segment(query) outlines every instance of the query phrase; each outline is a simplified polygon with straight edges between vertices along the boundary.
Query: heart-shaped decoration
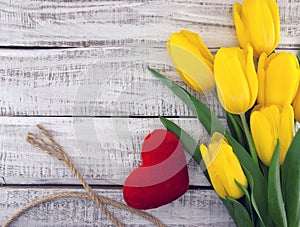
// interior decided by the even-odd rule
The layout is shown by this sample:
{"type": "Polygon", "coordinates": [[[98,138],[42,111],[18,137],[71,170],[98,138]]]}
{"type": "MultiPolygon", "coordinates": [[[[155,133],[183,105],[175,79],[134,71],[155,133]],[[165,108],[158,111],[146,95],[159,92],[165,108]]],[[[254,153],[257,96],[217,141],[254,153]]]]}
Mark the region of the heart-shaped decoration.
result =
{"type": "Polygon", "coordinates": [[[155,130],[145,137],[142,147],[141,158],[142,156],[142,164],[129,175],[124,184],[123,191],[124,199],[129,206],[138,209],[149,209],[158,207],[174,201],[186,192],[189,186],[189,178],[185,155],[181,144],[178,138],[168,130],[155,130]]]}

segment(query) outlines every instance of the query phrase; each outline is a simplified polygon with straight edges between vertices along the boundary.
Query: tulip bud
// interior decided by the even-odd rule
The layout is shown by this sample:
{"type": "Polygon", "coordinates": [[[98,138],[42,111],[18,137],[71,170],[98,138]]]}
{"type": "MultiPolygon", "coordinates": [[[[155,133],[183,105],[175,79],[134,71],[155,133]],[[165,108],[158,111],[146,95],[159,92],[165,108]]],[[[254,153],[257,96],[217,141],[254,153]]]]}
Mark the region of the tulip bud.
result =
{"type": "Polygon", "coordinates": [[[258,103],[264,105],[264,106],[273,104],[280,105],[290,105],[295,97],[298,88],[300,75],[299,64],[296,56],[290,53],[280,52],[282,53],[274,53],[267,57],[268,56],[264,53],[260,56],[258,66],[258,81],[259,85],[258,96],[258,103]]]}
{"type": "Polygon", "coordinates": [[[293,109],[290,104],[282,107],[273,105],[266,107],[256,106],[250,117],[250,123],[251,131],[258,156],[265,165],[269,166],[277,143],[277,139],[279,139],[280,145],[280,164],[283,164],[286,154],[294,135],[294,118],[293,109]]]}
{"type": "Polygon", "coordinates": [[[235,154],[234,153],[232,148],[222,134],[215,132],[212,137],[208,148],[202,144],[200,146],[200,151],[205,164],[207,168],[208,172],[212,185],[219,196],[223,198],[228,197],[226,196],[236,199],[241,198],[244,194],[238,186],[235,181],[239,182],[241,184],[245,187],[249,186],[248,185],[247,179],[235,154]]]}
{"type": "Polygon", "coordinates": [[[279,42],[280,38],[280,21],[278,7],[277,3],[273,0],[244,0],[241,6],[239,3],[235,3],[233,11],[234,13],[234,19],[238,40],[242,48],[246,48],[247,44],[249,44],[253,47],[254,51],[254,56],[257,57],[264,52],[269,54],[275,49],[279,42]]]}
{"type": "Polygon", "coordinates": [[[178,33],[173,33],[168,41],[166,46],[173,63],[182,79],[188,86],[196,91],[205,93],[209,92],[213,90],[215,86],[213,71],[213,63],[214,59],[211,53],[201,40],[198,34],[185,30],[183,30],[178,33]]]}
{"type": "Polygon", "coordinates": [[[256,101],[258,89],[258,82],[254,64],[253,59],[253,52],[252,47],[248,45],[246,50],[241,49],[236,47],[226,48],[220,48],[216,55],[215,60],[214,67],[215,77],[217,88],[219,100],[224,109],[229,112],[235,114],[239,114],[244,113],[252,107],[256,101]]]}

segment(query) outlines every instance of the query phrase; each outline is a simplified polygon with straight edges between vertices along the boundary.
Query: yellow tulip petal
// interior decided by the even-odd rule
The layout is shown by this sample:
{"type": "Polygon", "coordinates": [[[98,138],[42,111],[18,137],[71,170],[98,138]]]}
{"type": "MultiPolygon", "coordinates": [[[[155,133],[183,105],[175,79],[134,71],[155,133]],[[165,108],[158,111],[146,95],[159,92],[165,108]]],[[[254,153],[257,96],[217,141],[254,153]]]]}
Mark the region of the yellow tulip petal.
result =
{"type": "Polygon", "coordinates": [[[228,193],[227,193],[225,188],[218,173],[214,167],[215,166],[210,166],[208,169],[208,171],[212,185],[214,188],[216,192],[221,198],[226,198],[224,197],[228,196],[228,193]]]}
{"type": "Polygon", "coordinates": [[[211,162],[214,162],[216,158],[217,156],[218,158],[219,152],[220,152],[223,145],[224,144],[228,143],[227,142],[224,136],[220,133],[219,132],[215,132],[212,137],[209,146],[209,154],[211,162]]]}
{"type": "Polygon", "coordinates": [[[200,147],[200,154],[201,152],[202,159],[204,162],[206,167],[209,167],[211,164],[211,160],[209,156],[209,154],[207,148],[204,144],[201,144],[200,147]]]}
{"type": "Polygon", "coordinates": [[[250,121],[251,132],[253,137],[253,139],[257,152],[258,155],[260,159],[264,164],[269,166],[276,143],[277,138],[274,138],[273,130],[268,120],[261,112],[257,111],[256,111],[251,114],[250,121]]]}
{"type": "Polygon", "coordinates": [[[212,164],[209,166],[208,171],[212,184],[218,195],[224,198],[225,196],[229,196],[231,192],[232,182],[231,171],[226,159],[226,157],[224,157],[224,148],[222,145],[222,141],[218,141],[218,142],[209,145],[209,152],[216,154],[212,158],[212,164]],[[226,185],[227,187],[224,186],[226,185]]]}
{"type": "MultiPolygon", "coordinates": [[[[295,98],[293,102],[294,116],[297,121],[300,122],[300,84],[299,82],[298,90],[296,94],[295,98]]],[[[296,69],[298,69],[298,76],[300,79],[300,72],[299,63],[297,59],[295,57],[295,61],[296,69]]]]}
{"type": "Polygon", "coordinates": [[[267,57],[266,53],[262,53],[260,56],[258,64],[257,74],[258,80],[258,94],[257,99],[258,103],[262,104],[263,106],[266,103],[265,98],[266,95],[265,90],[265,71],[264,66],[265,68],[265,62],[267,57]]]}
{"type": "Polygon", "coordinates": [[[280,40],[280,18],[279,14],[278,5],[274,0],[265,0],[268,6],[273,18],[273,20],[275,31],[275,40],[273,48],[274,50],[278,44],[280,40]]]}
{"type": "Polygon", "coordinates": [[[209,92],[214,89],[215,85],[214,75],[211,69],[205,61],[198,56],[194,55],[194,53],[180,46],[168,43],[170,44],[167,44],[170,56],[176,69],[179,70],[183,80],[192,88],[197,91],[209,92]]]}
{"type": "Polygon", "coordinates": [[[240,17],[241,11],[241,6],[237,1],[234,6],[233,11],[235,27],[237,35],[238,40],[241,47],[245,48],[249,42],[247,33],[245,29],[244,25],[240,17]]]}
{"type": "Polygon", "coordinates": [[[264,164],[269,165],[272,158],[275,147],[278,138],[280,142],[280,163],[283,164],[288,148],[294,136],[294,120],[293,109],[291,105],[280,106],[274,105],[262,107],[259,109],[255,107],[256,111],[252,112],[250,119],[251,130],[253,138],[257,151],[258,156],[262,160],[264,164]]]}
{"type": "MultiPolygon", "coordinates": [[[[289,53],[290,57],[291,57],[291,61],[294,61],[294,65],[297,70],[300,70],[300,69],[299,61],[297,57],[291,53],[289,53]]],[[[300,76],[300,71],[299,72],[299,78],[300,76]]]]}
{"type": "Polygon", "coordinates": [[[269,63],[266,70],[265,89],[265,93],[267,94],[266,99],[266,104],[288,105],[292,103],[293,99],[294,99],[298,88],[299,82],[299,73],[295,66],[293,58],[296,56],[286,53],[282,52],[282,53],[275,55],[269,63]]]}
{"type": "Polygon", "coordinates": [[[196,56],[209,65],[212,70],[213,70],[213,65],[212,67],[213,61],[213,57],[211,53],[205,45],[198,34],[195,33],[187,30],[182,30],[178,33],[172,33],[170,40],[167,41],[167,48],[169,52],[170,48],[171,47],[168,48],[169,45],[173,45],[182,48],[196,56]]]}
{"type": "Polygon", "coordinates": [[[232,147],[228,143],[224,136],[220,133],[217,132],[212,135],[211,141],[208,148],[204,145],[200,145],[200,151],[202,155],[204,161],[207,166],[208,173],[210,177],[211,182],[218,195],[223,198],[227,196],[237,199],[243,196],[243,192],[239,188],[235,182],[235,179],[242,183],[247,188],[247,179],[243,171],[237,158],[233,152],[232,147]]]}
{"type": "Polygon", "coordinates": [[[249,104],[247,109],[250,109],[254,104],[257,98],[258,92],[258,80],[254,64],[253,59],[253,50],[251,46],[249,44],[247,47],[246,65],[247,64],[245,68],[246,68],[246,72],[245,73],[249,88],[250,96],[249,104]]]}
{"type": "Polygon", "coordinates": [[[268,55],[265,61],[265,64],[264,69],[266,70],[268,67],[270,62],[274,60],[273,59],[277,57],[279,55],[283,53],[273,53],[269,55],[268,55]]]}
{"type": "MultiPolygon", "coordinates": [[[[297,93],[299,88],[300,88],[299,84],[300,84],[300,69],[299,62],[296,56],[291,53],[289,53],[291,59],[291,63],[293,60],[295,68],[294,69],[295,76],[296,78],[298,77],[299,82],[299,83],[296,90],[294,95],[293,93],[294,98],[295,97],[297,93]],[[298,76],[297,75],[297,70],[298,72],[298,76]]],[[[293,65],[293,63],[290,64],[293,65]]]]}
{"type": "Polygon", "coordinates": [[[216,131],[217,132],[214,132],[211,138],[211,143],[220,143],[219,145],[219,149],[220,147],[223,143],[227,143],[227,141],[223,134],[220,133],[216,131]]]}
{"type": "Polygon", "coordinates": [[[182,30],[181,32],[180,30],[180,34],[184,35],[184,37],[192,43],[194,48],[197,47],[198,50],[205,59],[209,62],[213,62],[214,60],[213,56],[206,46],[203,42],[199,35],[190,31],[186,30],[182,30]]]}
{"type": "Polygon", "coordinates": [[[274,0],[244,0],[242,5],[235,3],[233,11],[236,30],[237,36],[241,47],[245,49],[248,42],[253,48],[254,56],[258,58],[260,54],[264,52],[268,55],[275,49],[278,44],[280,37],[280,23],[279,19],[278,6],[274,0]]]}
{"type": "Polygon", "coordinates": [[[211,182],[216,192],[220,197],[225,198],[227,195],[227,193],[224,187],[217,170],[216,169],[214,165],[213,167],[213,163],[216,157],[213,157],[213,161],[211,158],[206,146],[202,144],[200,146],[200,150],[202,157],[203,160],[207,169],[208,173],[210,177],[211,182]]]}
{"type": "Polygon", "coordinates": [[[294,116],[296,120],[296,121],[300,122],[300,90],[298,87],[298,91],[295,98],[293,102],[294,116]]]}
{"type": "Polygon", "coordinates": [[[241,14],[242,20],[247,28],[250,34],[249,38],[250,42],[254,49],[254,56],[257,57],[262,53],[265,52],[269,54],[273,51],[273,47],[275,42],[275,30],[274,26],[272,13],[271,13],[267,4],[264,0],[245,0],[242,5],[241,14]]]}
{"type": "Polygon", "coordinates": [[[166,43],[167,49],[174,65],[185,83],[193,89],[199,92],[209,92],[214,89],[215,85],[214,77],[213,72],[213,57],[209,50],[204,44],[200,38],[198,34],[185,30],[183,30],[178,33],[173,33],[170,38],[166,43]]]}
{"type": "Polygon", "coordinates": [[[251,100],[249,88],[247,79],[241,64],[239,60],[238,52],[243,51],[238,48],[220,48],[216,55],[214,67],[215,77],[219,99],[223,107],[229,112],[236,114],[243,113],[247,111],[249,107],[249,100],[251,100]]]}
{"type": "MultiPolygon", "coordinates": [[[[266,117],[271,127],[272,133],[272,135],[275,139],[276,140],[278,136],[279,127],[278,129],[278,127],[280,123],[280,112],[279,107],[275,105],[270,105],[272,106],[264,107],[259,111],[266,117]]],[[[275,146],[274,144],[274,148],[275,150],[275,146]]]]}
{"type": "Polygon", "coordinates": [[[203,91],[195,80],[190,75],[183,72],[177,69],[177,71],[181,78],[189,87],[194,89],[194,90],[198,92],[203,93],[203,91]]]}
{"type": "Polygon", "coordinates": [[[280,141],[280,164],[283,164],[287,151],[289,147],[294,136],[294,118],[293,109],[289,104],[288,106],[284,106],[281,113],[281,117],[279,127],[278,137],[280,141]]]}
{"type": "Polygon", "coordinates": [[[243,194],[243,193],[240,188],[239,188],[235,182],[235,179],[239,181],[240,182],[241,180],[245,187],[247,187],[247,183],[245,183],[245,181],[247,182],[246,178],[241,167],[237,158],[233,152],[232,148],[231,146],[227,144],[223,144],[219,156],[216,160],[214,164],[214,166],[218,166],[217,170],[218,170],[220,178],[224,186],[225,185],[229,185],[225,189],[228,195],[232,198],[236,199],[240,198],[243,194]]]}
{"type": "Polygon", "coordinates": [[[247,187],[247,179],[245,177],[244,172],[243,174],[242,168],[237,157],[234,153],[231,146],[227,145],[227,149],[226,153],[228,162],[232,169],[232,171],[234,174],[234,178],[240,182],[243,186],[247,187]]]}

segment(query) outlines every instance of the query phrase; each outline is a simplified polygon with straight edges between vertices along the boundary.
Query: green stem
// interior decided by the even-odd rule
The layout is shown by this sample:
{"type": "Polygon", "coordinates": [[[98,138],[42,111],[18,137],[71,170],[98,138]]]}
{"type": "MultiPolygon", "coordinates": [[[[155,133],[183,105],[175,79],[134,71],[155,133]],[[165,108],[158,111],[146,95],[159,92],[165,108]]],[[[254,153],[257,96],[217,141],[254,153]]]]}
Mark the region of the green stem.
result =
{"type": "Polygon", "coordinates": [[[240,114],[240,115],[244,129],[245,134],[247,139],[248,144],[251,156],[252,156],[254,162],[257,166],[259,169],[259,165],[256,151],[252,136],[250,132],[249,127],[247,121],[245,117],[245,114],[240,114]]]}
{"type": "Polygon", "coordinates": [[[227,116],[232,124],[233,127],[235,131],[238,141],[241,145],[244,145],[244,140],[242,134],[241,128],[240,127],[234,118],[232,114],[226,111],[227,116]]]}

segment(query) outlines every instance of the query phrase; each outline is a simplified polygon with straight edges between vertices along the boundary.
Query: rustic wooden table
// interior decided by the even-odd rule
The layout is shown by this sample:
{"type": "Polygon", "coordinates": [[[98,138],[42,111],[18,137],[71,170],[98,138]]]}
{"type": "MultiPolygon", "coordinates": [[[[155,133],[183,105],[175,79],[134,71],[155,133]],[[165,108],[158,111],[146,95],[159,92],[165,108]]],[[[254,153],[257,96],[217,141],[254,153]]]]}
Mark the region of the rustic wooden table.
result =
{"type": "MultiPolygon", "coordinates": [[[[143,0],[111,1],[53,0],[0,0],[0,7],[0,115],[0,139],[1,143],[0,160],[0,224],[28,202],[46,195],[59,192],[84,192],[78,181],[65,166],[33,147],[24,140],[28,131],[35,131],[34,125],[39,123],[46,127],[63,146],[78,169],[98,193],[122,202],[122,184],[129,173],[141,163],[140,156],[141,142],[146,134],[156,128],[163,128],[158,119],[159,115],[171,117],[195,138],[201,142],[208,142],[208,137],[189,109],[165,87],[147,71],[147,66],[152,66],[161,71],[166,73],[168,77],[182,85],[183,84],[171,66],[165,47],[165,42],[171,33],[183,29],[189,29],[199,33],[210,49],[214,51],[221,46],[230,46],[237,45],[232,15],[232,7],[235,0],[177,0],[173,1],[143,0]]],[[[223,205],[202,175],[198,166],[188,157],[191,189],[175,202],[149,212],[169,226],[232,226],[233,224],[223,205]]],[[[45,203],[32,209],[13,223],[13,226],[109,226],[110,222],[90,200],[62,199],[45,203]]],[[[300,0],[278,0],[281,19],[281,39],[278,49],[294,52],[300,48],[300,0]]],[[[114,214],[130,226],[149,225],[146,221],[131,214],[115,209],[111,209],[114,214]]],[[[197,96],[209,104],[220,117],[224,116],[212,96],[197,96]]]]}

